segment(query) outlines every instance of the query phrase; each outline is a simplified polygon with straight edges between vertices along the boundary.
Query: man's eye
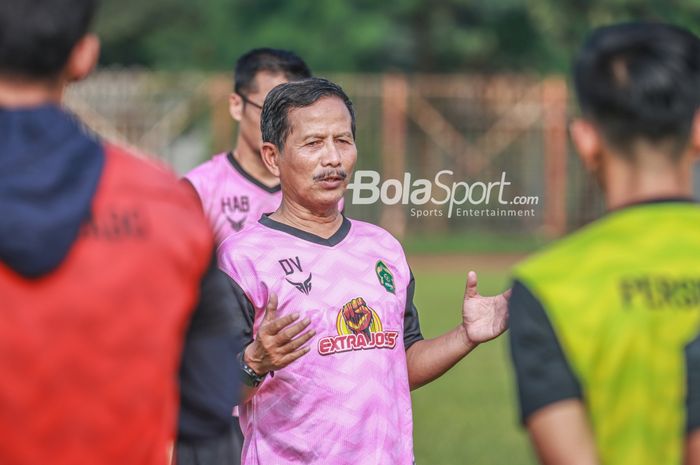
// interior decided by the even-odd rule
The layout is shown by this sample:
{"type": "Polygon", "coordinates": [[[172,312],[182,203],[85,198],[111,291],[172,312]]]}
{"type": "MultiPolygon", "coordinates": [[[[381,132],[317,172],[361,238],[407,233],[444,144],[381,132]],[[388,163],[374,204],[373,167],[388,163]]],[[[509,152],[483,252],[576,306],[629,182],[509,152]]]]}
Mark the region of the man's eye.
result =
{"type": "Polygon", "coordinates": [[[314,140],[307,143],[306,146],[312,147],[317,146],[321,144],[321,141],[319,140],[314,140]]]}

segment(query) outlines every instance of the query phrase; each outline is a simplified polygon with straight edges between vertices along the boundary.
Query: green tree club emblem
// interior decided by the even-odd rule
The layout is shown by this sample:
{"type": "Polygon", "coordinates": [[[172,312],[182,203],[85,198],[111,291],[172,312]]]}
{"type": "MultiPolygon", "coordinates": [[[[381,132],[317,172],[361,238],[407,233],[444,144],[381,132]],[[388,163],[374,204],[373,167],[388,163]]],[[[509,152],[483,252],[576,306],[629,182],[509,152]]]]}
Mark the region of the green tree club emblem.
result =
{"type": "Polygon", "coordinates": [[[378,279],[380,283],[387,291],[391,293],[395,293],[395,289],[394,280],[393,276],[388,267],[380,260],[375,264],[375,269],[378,279]]]}

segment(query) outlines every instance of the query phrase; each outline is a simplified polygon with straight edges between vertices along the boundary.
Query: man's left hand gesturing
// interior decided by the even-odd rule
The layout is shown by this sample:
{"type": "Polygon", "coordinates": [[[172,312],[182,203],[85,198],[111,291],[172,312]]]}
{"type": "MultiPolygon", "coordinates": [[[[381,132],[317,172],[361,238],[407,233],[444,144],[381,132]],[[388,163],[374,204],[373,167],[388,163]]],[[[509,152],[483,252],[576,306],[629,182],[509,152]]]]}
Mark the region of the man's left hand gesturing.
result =
{"type": "Polygon", "coordinates": [[[462,324],[465,332],[466,339],[468,344],[477,345],[495,338],[504,332],[508,326],[508,300],[511,293],[510,289],[496,296],[481,296],[477,290],[477,274],[471,270],[468,274],[462,312],[463,320],[462,324]]]}

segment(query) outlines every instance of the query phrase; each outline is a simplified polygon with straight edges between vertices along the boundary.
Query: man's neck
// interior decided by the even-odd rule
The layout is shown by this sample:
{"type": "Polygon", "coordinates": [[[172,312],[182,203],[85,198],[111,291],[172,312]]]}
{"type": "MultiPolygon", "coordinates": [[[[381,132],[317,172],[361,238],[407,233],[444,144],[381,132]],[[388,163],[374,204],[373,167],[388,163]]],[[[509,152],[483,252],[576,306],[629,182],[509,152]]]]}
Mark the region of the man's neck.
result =
{"type": "Polygon", "coordinates": [[[60,104],[63,94],[63,85],[59,82],[50,84],[46,83],[27,81],[17,78],[12,78],[0,77],[0,107],[5,108],[23,108],[34,107],[49,103],[60,104]]]}
{"type": "Polygon", "coordinates": [[[278,210],[271,214],[270,218],[276,221],[313,234],[322,238],[327,239],[334,235],[341,226],[343,222],[343,218],[337,207],[337,203],[329,208],[317,211],[312,211],[296,203],[289,201],[284,197],[278,210]]]}
{"type": "Polygon", "coordinates": [[[646,160],[643,166],[635,166],[621,159],[611,159],[604,174],[606,189],[605,196],[608,209],[612,210],[633,204],[653,200],[671,198],[689,198],[693,196],[692,179],[692,162],[690,156],[685,156],[676,164],[672,164],[662,157],[655,158],[656,162],[646,160]]]}
{"type": "Polygon", "coordinates": [[[244,145],[239,143],[233,151],[233,156],[242,168],[250,175],[258,181],[268,187],[273,187],[279,185],[279,179],[271,173],[265,166],[259,154],[254,152],[244,145]]]}

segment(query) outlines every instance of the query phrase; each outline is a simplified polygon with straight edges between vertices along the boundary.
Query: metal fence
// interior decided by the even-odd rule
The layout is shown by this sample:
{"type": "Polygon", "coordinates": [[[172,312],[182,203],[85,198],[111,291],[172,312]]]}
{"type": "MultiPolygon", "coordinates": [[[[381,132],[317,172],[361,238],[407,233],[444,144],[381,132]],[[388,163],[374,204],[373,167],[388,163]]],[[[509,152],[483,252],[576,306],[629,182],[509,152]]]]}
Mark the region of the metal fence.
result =
{"type": "MultiPolygon", "coordinates": [[[[380,172],[381,183],[393,178],[383,193],[399,202],[390,206],[380,200],[368,205],[353,205],[350,192],[346,198],[347,211],[353,216],[380,223],[399,236],[409,232],[456,232],[468,230],[489,232],[560,235],[589,221],[602,212],[602,198],[597,186],[584,173],[567,139],[567,125],[571,112],[570,93],[565,81],[559,77],[539,78],[528,76],[410,75],[391,74],[373,75],[344,74],[327,76],[341,84],[353,100],[357,115],[358,170],[380,172]],[[415,186],[409,194],[399,196],[396,191],[408,172],[412,183],[421,178],[432,184],[434,201],[412,203],[415,186]],[[454,184],[456,201],[467,198],[463,205],[440,204],[454,184]],[[509,183],[502,195],[505,205],[496,197],[501,185],[494,185],[486,202],[489,185],[502,181],[509,183]]],[[[90,79],[71,88],[66,103],[102,136],[161,157],[183,172],[213,153],[231,148],[236,127],[229,115],[227,104],[232,85],[230,75],[218,74],[152,72],[145,70],[110,70],[97,72],[90,79]]]]}

